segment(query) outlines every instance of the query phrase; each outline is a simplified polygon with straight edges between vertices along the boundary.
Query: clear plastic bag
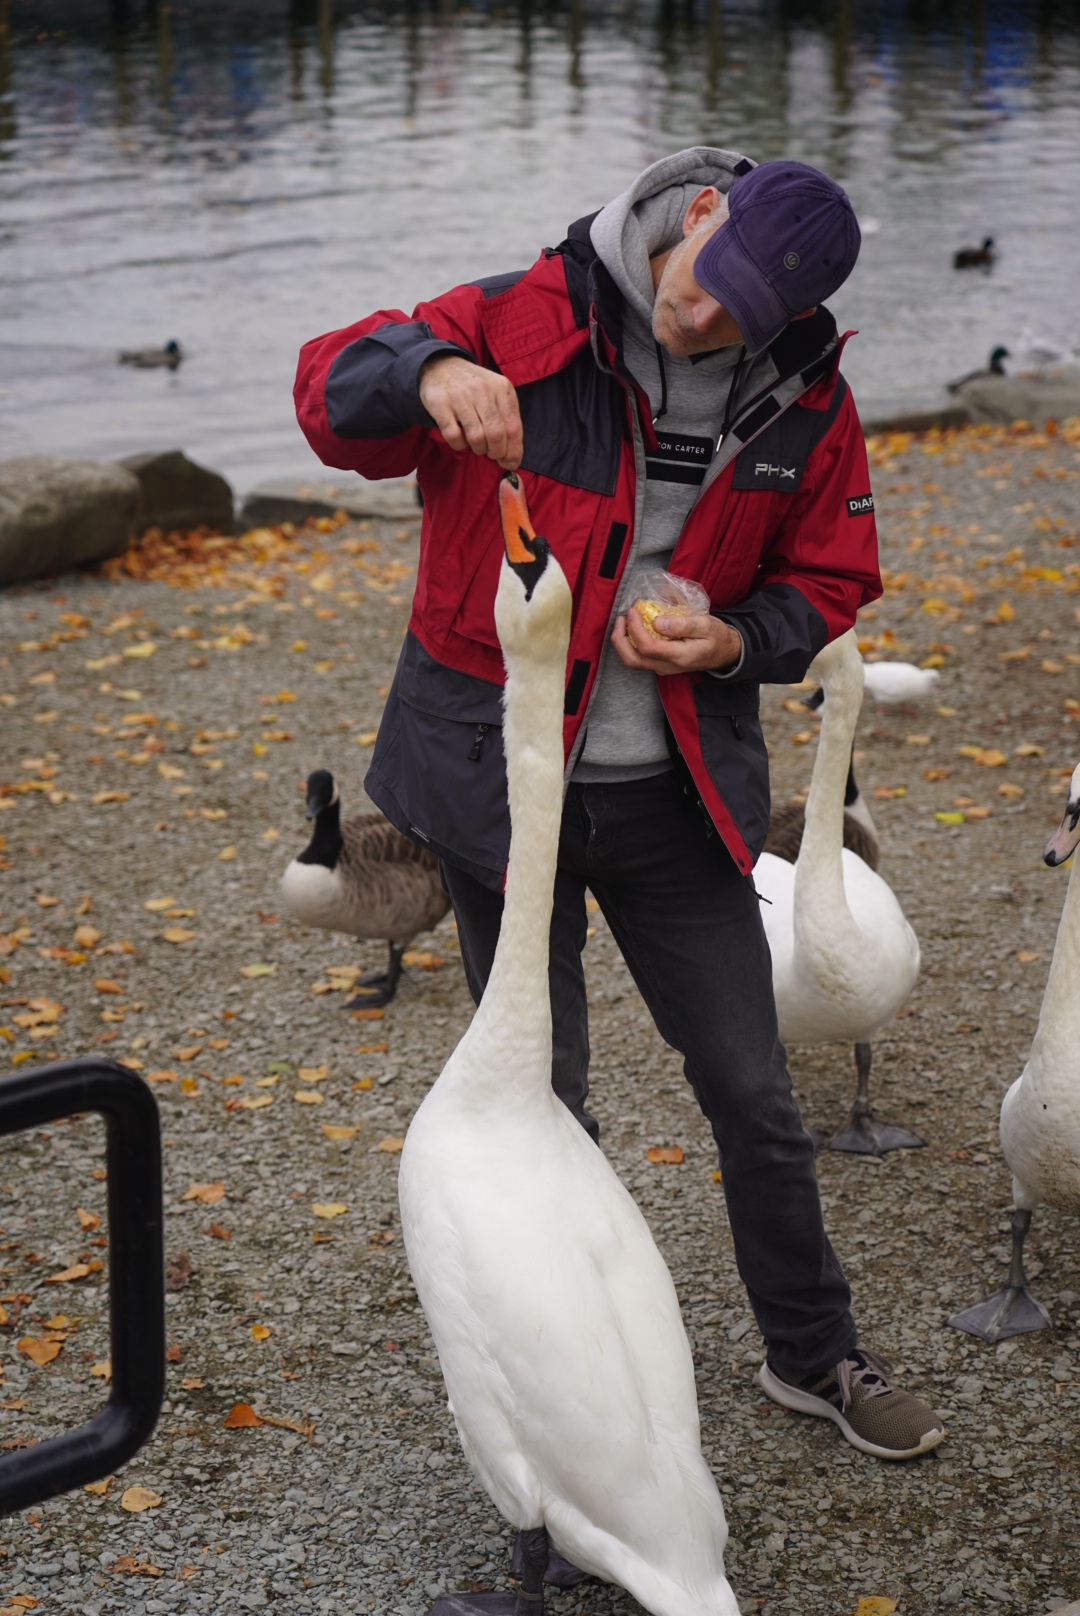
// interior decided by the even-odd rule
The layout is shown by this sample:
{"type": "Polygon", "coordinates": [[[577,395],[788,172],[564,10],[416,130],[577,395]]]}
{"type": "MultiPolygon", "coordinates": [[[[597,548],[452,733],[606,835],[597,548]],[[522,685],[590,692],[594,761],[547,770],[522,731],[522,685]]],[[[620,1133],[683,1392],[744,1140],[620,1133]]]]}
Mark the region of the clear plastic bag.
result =
{"type": "Polygon", "coordinates": [[[638,571],[632,580],[633,606],[638,610],[650,635],[657,639],[666,638],[654,628],[655,619],[662,615],[686,616],[709,613],[710,607],[709,597],[698,583],[658,568],[645,568],[638,571]]]}

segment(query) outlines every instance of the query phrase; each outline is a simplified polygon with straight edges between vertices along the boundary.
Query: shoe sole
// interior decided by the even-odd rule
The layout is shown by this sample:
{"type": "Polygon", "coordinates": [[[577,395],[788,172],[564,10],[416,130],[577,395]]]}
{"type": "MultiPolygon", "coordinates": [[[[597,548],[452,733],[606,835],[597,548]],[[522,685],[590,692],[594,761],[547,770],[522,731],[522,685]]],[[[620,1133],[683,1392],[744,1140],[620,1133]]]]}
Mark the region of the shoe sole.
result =
{"type": "Polygon", "coordinates": [[[943,1428],[933,1428],[922,1436],[917,1446],[902,1450],[882,1447],[863,1438],[853,1429],[840,1410],[824,1399],[787,1384],[773,1374],[766,1363],[762,1365],[757,1378],[764,1391],[775,1402],[793,1411],[830,1419],[839,1427],[846,1440],[855,1448],[869,1455],[887,1460],[904,1460],[916,1457],[933,1449],[943,1440],[945,1433],[943,1428]]]}

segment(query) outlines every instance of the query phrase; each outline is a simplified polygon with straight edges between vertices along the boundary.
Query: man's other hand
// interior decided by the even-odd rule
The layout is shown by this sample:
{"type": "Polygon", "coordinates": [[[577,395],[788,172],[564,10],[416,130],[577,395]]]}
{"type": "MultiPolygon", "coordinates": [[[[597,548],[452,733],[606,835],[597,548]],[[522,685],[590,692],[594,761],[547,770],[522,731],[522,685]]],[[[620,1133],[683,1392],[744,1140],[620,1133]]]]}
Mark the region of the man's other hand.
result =
{"type": "Polygon", "coordinates": [[[725,622],[706,614],[657,616],[654,626],[664,638],[653,638],[637,609],[633,607],[625,614],[618,617],[612,635],[612,642],[620,658],[628,667],[647,670],[659,675],[666,675],[724,668],[735,664],[741,655],[742,643],[739,633],[725,622]]]}
{"type": "Polygon", "coordinates": [[[457,452],[469,448],[476,454],[493,458],[502,469],[513,470],[520,466],[523,450],[523,430],[515,389],[506,378],[458,356],[447,355],[429,360],[420,370],[419,397],[450,448],[457,452]]]}

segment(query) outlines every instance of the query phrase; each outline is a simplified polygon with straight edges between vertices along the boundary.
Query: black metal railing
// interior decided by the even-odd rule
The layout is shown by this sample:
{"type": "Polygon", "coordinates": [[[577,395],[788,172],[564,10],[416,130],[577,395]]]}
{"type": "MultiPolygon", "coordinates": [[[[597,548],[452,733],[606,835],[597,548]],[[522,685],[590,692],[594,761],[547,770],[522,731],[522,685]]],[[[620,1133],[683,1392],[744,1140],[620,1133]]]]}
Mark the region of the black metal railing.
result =
{"type": "Polygon", "coordinates": [[[72,1114],[100,1112],[106,1123],[111,1355],[111,1393],[108,1403],[90,1422],[58,1437],[0,1458],[0,1515],[21,1509],[110,1474],[130,1459],[154,1430],[165,1386],[164,1266],[161,1144],[157,1105],[149,1086],[133,1072],[105,1059],[87,1057],[36,1068],[0,1080],[0,1136],[42,1126],[72,1114]]]}

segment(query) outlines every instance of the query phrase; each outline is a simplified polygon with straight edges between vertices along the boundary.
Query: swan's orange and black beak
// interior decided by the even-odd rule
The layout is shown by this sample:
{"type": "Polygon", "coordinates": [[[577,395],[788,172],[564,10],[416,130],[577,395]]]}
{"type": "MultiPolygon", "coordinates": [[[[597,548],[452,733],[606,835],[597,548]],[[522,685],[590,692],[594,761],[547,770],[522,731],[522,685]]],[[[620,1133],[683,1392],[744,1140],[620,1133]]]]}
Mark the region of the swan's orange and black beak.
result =
{"type": "Polygon", "coordinates": [[[499,491],[500,511],[507,562],[525,585],[527,601],[531,599],[534,590],[546,567],[550,550],[546,541],[535,533],[530,518],[521,479],[516,472],[510,471],[500,480],[499,491]]]}
{"type": "Polygon", "coordinates": [[[1080,844],[1080,792],[1073,792],[1070,796],[1061,825],[1048,842],[1043,853],[1044,862],[1051,867],[1056,867],[1066,862],[1080,844]]]}

